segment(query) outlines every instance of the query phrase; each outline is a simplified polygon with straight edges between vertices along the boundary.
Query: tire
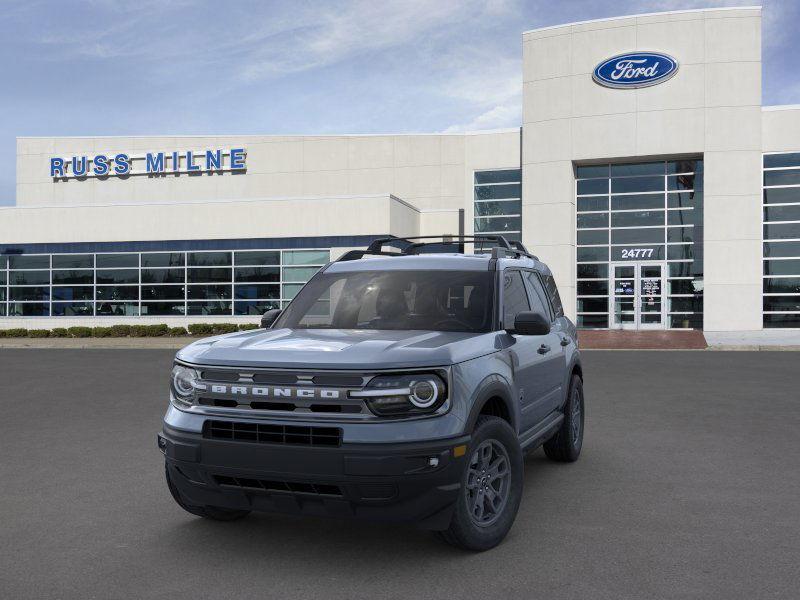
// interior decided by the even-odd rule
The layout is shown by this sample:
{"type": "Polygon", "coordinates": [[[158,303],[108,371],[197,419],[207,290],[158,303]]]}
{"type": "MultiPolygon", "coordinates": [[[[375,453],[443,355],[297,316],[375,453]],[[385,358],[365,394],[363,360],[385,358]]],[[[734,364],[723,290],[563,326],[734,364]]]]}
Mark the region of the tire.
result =
{"type": "Polygon", "coordinates": [[[179,491],[171,479],[168,466],[165,463],[165,474],[168,487],[173,498],[178,505],[186,511],[194,515],[209,519],[220,521],[232,521],[240,519],[248,515],[252,511],[246,510],[237,510],[211,506],[198,506],[189,504],[184,500],[179,491]]]}
{"type": "Polygon", "coordinates": [[[437,534],[448,543],[459,548],[472,551],[484,551],[495,547],[504,539],[514,523],[522,496],[523,484],[523,458],[517,435],[507,422],[497,417],[481,416],[477,422],[467,454],[461,489],[449,528],[437,534]],[[503,462],[506,467],[506,476],[485,477],[484,472],[491,469],[481,469],[486,463],[487,455],[489,465],[497,465],[490,470],[503,473],[503,462]],[[483,490],[494,490],[492,495],[483,490]]]}
{"type": "Polygon", "coordinates": [[[584,429],[584,399],[582,379],[577,375],[572,375],[568,397],[564,409],[564,420],[555,435],[544,444],[544,451],[547,457],[558,462],[575,462],[579,457],[581,452],[584,429]]]}

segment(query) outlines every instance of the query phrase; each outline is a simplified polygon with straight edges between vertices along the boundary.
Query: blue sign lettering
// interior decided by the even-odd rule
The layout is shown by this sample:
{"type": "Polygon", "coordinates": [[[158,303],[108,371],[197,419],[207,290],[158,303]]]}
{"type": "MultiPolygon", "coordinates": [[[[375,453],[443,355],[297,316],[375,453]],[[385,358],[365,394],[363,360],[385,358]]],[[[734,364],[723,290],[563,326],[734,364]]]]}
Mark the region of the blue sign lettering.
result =
{"type": "Polygon", "coordinates": [[[50,163],[50,176],[55,178],[56,177],[64,177],[64,165],[65,161],[61,158],[51,158],[50,163]]]}
{"type": "Polygon", "coordinates": [[[92,162],[94,166],[93,169],[94,174],[98,176],[103,176],[108,174],[109,167],[108,164],[108,157],[104,155],[97,155],[92,162]]]}
{"type": "Polygon", "coordinates": [[[666,54],[651,52],[634,52],[614,56],[601,63],[594,69],[593,76],[594,81],[603,86],[613,88],[639,88],[655,85],[667,80],[677,73],[678,67],[678,61],[666,54]]]}
{"type": "Polygon", "coordinates": [[[241,148],[236,148],[230,150],[230,166],[231,170],[241,170],[246,168],[245,161],[245,150],[241,148]]]}
{"type": "Polygon", "coordinates": [[[151,173],[160,173],[164,172],[165,168],[165,156],[163,152],[155,154],[147,152],[146,156],[146,172],[151,173]]]}
{"type": "Polygon", "coordinates": [[[118,153],[114,158],[115,165],[114,170],[116,174],[120,175],[124,175],[129,173],[130,169],[130,164],[128,155],[124,153],[118,153]]]}

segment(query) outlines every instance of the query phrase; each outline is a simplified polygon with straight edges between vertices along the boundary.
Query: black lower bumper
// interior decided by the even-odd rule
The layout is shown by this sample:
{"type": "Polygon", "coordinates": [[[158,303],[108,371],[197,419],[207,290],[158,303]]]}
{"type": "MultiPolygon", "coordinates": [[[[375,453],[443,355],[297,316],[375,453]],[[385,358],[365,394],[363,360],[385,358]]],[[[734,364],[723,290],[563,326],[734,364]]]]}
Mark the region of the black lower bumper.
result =
{"type": "Polygon", "coordinates": [[[318,447],[209,439],[197,434],[175,430],[165,425],[158,437],[158,446],[165,456],[170,477],[182,496],[191,504],[260,511],[344,517],[411,523],[427,529],[443,529],[448,526],[460,488],[465,459],[462,446],[469,444],[469,436],[425,443],[347,444],[337,447],[318,447]]]}

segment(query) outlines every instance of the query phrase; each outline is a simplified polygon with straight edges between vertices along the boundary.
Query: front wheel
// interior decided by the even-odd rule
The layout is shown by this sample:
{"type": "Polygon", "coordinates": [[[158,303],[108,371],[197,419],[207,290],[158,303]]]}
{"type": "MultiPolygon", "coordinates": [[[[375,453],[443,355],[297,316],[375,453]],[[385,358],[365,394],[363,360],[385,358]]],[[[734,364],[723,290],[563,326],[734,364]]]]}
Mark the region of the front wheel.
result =
{"type": "Polygon", "coordinates": [[[462,487],[449,528],[439,534],[442,539],[459,548],[474,551],[484,551],[496,546],[505,538],[515,519],[521,499],[523,486],[523,463],[522,454],[516,434],[506,421],[494,416],[481,416],[477,422],[468,453],[468,460],[462,480],[462,487]]]}
{"type": "Polygon", "coordinates": [[[547,457],[557,462],[573,462],[577,460],[581,452],[584,429],[584,399],[582,381],[578,375],[572,375],[568,398],[564,408],[564,419],[559,429],[553,437],[544,444],[544,451],[547,457]]]}

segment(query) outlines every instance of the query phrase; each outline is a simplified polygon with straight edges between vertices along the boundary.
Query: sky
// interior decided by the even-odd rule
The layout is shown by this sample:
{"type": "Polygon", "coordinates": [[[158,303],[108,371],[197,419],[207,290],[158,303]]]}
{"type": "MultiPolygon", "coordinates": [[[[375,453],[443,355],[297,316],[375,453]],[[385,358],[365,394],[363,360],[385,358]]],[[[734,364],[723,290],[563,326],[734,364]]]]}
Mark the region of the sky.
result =
{"type": "MultiPolygon", "coordinates": [[[[0,205],[15,203],[16,136],[305,134],[443,132],[518,127],[521,123],[522,77],[521,35],[524,30],[582,20],[669,10],[756,4],[754,0],[479,0],[285,1],[190,2],[185,0],[86,0],[0,0],[0,50],[5,58],[0,69],[0,205]]],[[[763,104],[800,104],[800,74],[795,57],[800,56],[800,0],[763,0],[763,104]]]]}

